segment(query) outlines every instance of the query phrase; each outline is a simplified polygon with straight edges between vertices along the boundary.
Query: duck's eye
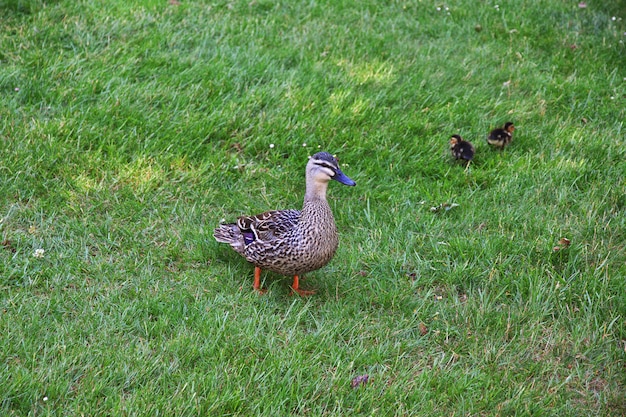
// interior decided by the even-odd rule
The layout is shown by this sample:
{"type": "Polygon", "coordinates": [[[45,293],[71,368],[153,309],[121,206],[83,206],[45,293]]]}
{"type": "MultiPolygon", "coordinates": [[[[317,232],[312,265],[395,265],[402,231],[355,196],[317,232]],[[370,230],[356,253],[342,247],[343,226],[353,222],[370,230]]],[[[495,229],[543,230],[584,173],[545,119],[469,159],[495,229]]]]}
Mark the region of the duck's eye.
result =
{"type": "Polygon", "coordinates": [[[330,169],[334,171],[335,169],[336,168],[327,163],[323,162],[319,162],[316,164],[322,167],[330,169]]]}

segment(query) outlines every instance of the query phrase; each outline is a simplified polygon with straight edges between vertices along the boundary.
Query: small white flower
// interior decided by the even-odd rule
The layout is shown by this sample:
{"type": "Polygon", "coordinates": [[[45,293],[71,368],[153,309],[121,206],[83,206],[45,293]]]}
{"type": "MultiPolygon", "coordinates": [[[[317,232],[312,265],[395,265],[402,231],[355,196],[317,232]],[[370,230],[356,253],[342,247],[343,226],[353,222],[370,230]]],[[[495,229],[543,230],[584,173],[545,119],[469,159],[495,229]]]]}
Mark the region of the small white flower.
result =
{"type": "Polygon", "coordinates": [[[614,16],[610,19],[613,21],[615,21],[616,20],[616,16],[614,16]]]}
{"type": "Polygon", "coordinates": [[[308,145],[305,143],[303,143],[302,146],[305,147],[308,145]]]}
{"type": "Polygon", "coordinates": [[[441,11],[441,7],[437,7],[437,11],[441,11]]]}
{"type": "Polygon", "coordinates": [[[15,87],[14,90],[14,91],[19,92],[20,90],[20,88],[19,87],[15,87]]]}
{"type": "Polygon", "coordinates": [[[273,143],[269,145],[270,149],[274,148],[275,145],[273,143]]]}
{"type": "Polygon", "coordinates": [[[611,96],[610,99],[613,100],[616,98],[613,96],[611,96]]]}
{"type": "Polygon", "coordinates": [[[43,258],[45,251],[44,249],[40,248],[38,250],[37,248],[33,254],[33,256],[36,258],[43,258]]]}
{"type": "Polygon", "coordinates": [[[44,402],[48,401],[48,397],[46,396],[44,396],[43,399],[44,402]]]}

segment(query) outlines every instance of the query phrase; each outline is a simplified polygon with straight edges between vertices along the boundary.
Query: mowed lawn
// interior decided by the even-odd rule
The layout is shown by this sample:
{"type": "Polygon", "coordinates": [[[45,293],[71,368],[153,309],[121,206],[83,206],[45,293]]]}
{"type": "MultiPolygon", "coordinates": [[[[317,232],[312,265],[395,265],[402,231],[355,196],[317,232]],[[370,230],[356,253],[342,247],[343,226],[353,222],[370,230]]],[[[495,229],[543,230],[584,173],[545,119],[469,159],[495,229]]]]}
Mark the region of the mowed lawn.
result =
{"type": "Polygon", "coordinates": [[[626,416],[626,11],[624,0],[456,1],[405,0],[229,1],[145,0],[77,1],[0,0],[0,416],[626,416]],[[332,182],[327,193],[340,233],[340,249],[328,266],[306,275],[301,285],[318,293],[306,298],[290,296],[290,278],[263,272],[264,296],[252,291],[253,266],[211,235],[218,223],[272,209],[300,208],[304,194],[304,169],[308,157],[321,149],[337,155],[343,171],[358,183],[354,188],[332,182]],[[476,157],[468,166],[453,161],[447,143],[453,133],[475,143],[476,157]],[[487,132],[509,120],[517,126],[512,144],[501,152],[486,145],[487,132]]]}

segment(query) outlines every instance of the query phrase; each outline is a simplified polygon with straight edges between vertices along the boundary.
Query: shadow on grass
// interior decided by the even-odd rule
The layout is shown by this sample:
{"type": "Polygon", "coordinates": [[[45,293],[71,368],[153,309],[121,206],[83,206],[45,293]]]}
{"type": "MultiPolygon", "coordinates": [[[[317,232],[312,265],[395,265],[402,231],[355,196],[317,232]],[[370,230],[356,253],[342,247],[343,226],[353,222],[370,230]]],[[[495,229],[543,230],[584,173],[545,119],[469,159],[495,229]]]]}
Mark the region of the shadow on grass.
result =
{"type": "Polygon", "coordinates": [[[58,2],[58,0],[47,1],[39,0],[0,0],[0,11],[2,14],[6,14],[6,12],[18,14],[24,14],[28,15],[33,14],[40,10],[44,5],[58,2]]]}
{"type": "Polygon", "coordinates": [[[626,0],[615,0],[610,2],[599,2],[594,6],[599,9],[604,10],[611,15],[615,15],[619,17],[625,17],[626,13],[626,0]]]}

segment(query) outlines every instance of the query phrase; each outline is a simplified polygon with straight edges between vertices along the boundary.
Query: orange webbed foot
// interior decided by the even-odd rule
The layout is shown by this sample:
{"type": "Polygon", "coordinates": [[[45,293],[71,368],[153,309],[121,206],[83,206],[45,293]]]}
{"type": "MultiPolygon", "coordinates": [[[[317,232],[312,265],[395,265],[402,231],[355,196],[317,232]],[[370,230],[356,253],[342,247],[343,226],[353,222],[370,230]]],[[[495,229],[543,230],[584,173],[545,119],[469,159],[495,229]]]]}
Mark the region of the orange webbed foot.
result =
{"type": "Polygon", "coordinates": [[[316,290],[304,290],[299,288],[299,276],[295,274],[292,286],[292,290],[290,295],[292,295],[295,293],[303,297],[310,296],[316,294],[316,290]]]}

